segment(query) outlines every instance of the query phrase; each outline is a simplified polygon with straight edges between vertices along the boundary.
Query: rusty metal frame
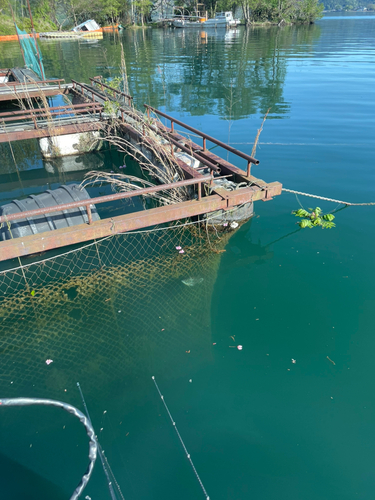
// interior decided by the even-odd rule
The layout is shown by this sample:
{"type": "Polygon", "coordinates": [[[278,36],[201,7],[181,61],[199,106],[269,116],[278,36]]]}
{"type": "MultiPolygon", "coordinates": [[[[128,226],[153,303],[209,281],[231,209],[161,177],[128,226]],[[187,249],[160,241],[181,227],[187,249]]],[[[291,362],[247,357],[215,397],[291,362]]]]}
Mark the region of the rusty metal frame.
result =
{"type": "MultiPolygon", "coordinates": [[[[253,185],[255,185],[262,189],[266,189],[267,183],[249,174],[249,163],[247,173],[206,149],[196,144],[189,139],[176,133],[158,121],[154,121],[153,125],[156,132],[179,148],[200,161],[204,165],[210,169],[223,174],[234,174],[236,182],[249,182],[253,185]]],[[[135,120],[142,124],[144,119],[133,110],[128,110],[120,108],[122,119],[122,127],[136,140],[148,145],[149,140],[141,136],[139,132],[129,124],[124,122],[124,114],[126,114],[135,120]]],[[[182,161],[175,158],[176,162],[184,172],[186,177],[200,177],[201,175],[198,171],[190,167],[182,161]]],[[[233,149],[235,154],[240,153],[238,156],[244,157],[242,155],[248,156],[241,152],[233,149]]],[[[154,144],[151,146],[160,149],[160,145],[154,144]]],[[[179,122],[184,126],[183,122],[179,122]]]]}
{"type": "Polygon", "coordinates": [[[38,98],[42,95],[47,97],[65,94],[68,94],[70,90],[70,84],[65,84],[59,88],[54,86],[48,86],[43,89],[38,87],[37,85],[33,85],[32,88],[24,86],[28,84],[19,84],[23,87],[15,88],[13,90],[9,89],[9,92],[6,93],[0,92],[0,102],[13,101],[27,99],[31,98],[33,99],[38,98]]]}
{"type": "MultiPolygon", "coordinates": [[[[91,100],[94,101],[94,95],[99,98],[107,101],[110,100],[114,100],[114,98],[104,93],[101,94],[89,86],[72,79],[73,86],[73,90],[83,97],[85,97],[84,91],[91,93],[91,100]],[[77,88],[77,87],[80,87],[80,93],[77,88]]],[[[115,93],[119,93],[120,94],[128,99],[128,105],[131,106],[132,101],[133,97],[104,84],[100,83],[104,86],[108,88],[115,93]]],[[[94,80],[96,79],[91,79],[94,80]]]]}
{"type": "Polygon", "coordinates": [[[203,139],[203,151],[206,151],[206,141],[211,142],[236,155],[246,160],[247,160],[247,175],[250,176],[250,165],[253,164],[258,165],[259,161],[251,156],[246,154],[231,146],[226,144],[219,140],[197,129],[186,124],[181,121],[170,116],[144,103],[145,108],[147,109],[148,117],[150,117],[150,111],[169,120],[171,122],[171,126],[170,130],[173,134],[174,130],[174,123],[190,131],[199,136],[203,139]]]}
{"type": "Polygon", "coordinates": [[[9,122],[28,119],[33,119],[37,129],[36,121],[34,119],[41,117],[50,116],[54,117],[63,114],[79,114],[95,112],[98,110],[101,112],[104,106],[99,103],[84,103],[86,104],[69,105],[56,107],[44,108],[35,108],[27,110],[13,111],[0,113],[0,122],[9,122]]]}
{"type": "Polygon", "coordinates": [[[86,132],[100,130],[103,128],[103,121],[97,121],[95,122],[85,122],[66,125],[53,125],[53,135],[48,127],[35,129],[15,131],[12,132],[0,133],[0,143],[14,141],[18,140],[37,139],[45,137],[57,136],[73,134],[86,132]]]}
{"type": "Polygon", "coordinates": [[[100,81],[97,76],[93,78],[89,78],[89,79],[94,85],[96,84],[100,85],[102,93],[103,91],[104,93],[104,88],[108,89],[118,95],[122,95],[120,96],[125,97],[128,99],[129,106],[132,101],[133,97],[129,95],[102,82],[100,78],[100,81]]]}
{"type": "Polygon", "coordinates": [[[67,104],[63,106],[50,107],[46,108],[44,107],[21,110],[13,111],[8,111],[0,113],[0,122],[3,117],[12,116],[16,116],[18,120],[24,117],[19,115],[25,115],[40,114],[44,113],[48,114],[52,111],[59,111],[71,109],[74,110],[84,108],[90,108],[94,107],[103,108],[102,104],[96,102],[94,103],[75,104],[75,105],[71,104],[67,104]]]}
{"type": "Polygon", "coordinates": [[[9,240],[0,243],[0,261],[11,259],[83,242],[140,229],[177,220],[201,215],[219,210],[226,210],[247,203],[281,194],[281,183],[270,183],[265,192],[256,187],[250,187],[228,192],[225,197],[218,194],[207,196],[199,200],[192,200],[184,202],[128,214],[93,222],[92,224],[83,224],[71,227],[9,240]]]}
{"type": "MultiPolygon", "coordinates": [[[[185,177],[183,181],[146,188],[135,191],[110,195],[52,207],[41,208],[36,210],[0,217],[0,223],[8,223],[12,221],[78,207],[86,207],[89,223],[20,238],[0,242],[0,261],[27,255],[108,236],[209,213],[218,210],[227,210],[240,205],[258,200],[268,200],[277,195],[281,194],[282,186],[279,182],[267,183],[250,175],[250,165],[260,163],[256,159],[152,107],[145,105],[149,118],[150,111],[166,118],[171,121],[171,128],[167,127],[157,120],[149,121],[155,132],[169,141],[172,152],[174,146],[197,159],[211,171],[211,176],[205,176],[176,157],[174,159],[181,169],[185,177]],[[164,190],[197,185],[197,199],[97,221],[92,221],[91,205],[137,196],[147,195],[164,190]],[[212,142],[247,161],[247,173],[209,151],[206,147],[206,141],[212,142]],[[213,171],[222,173],[222,177],[233,177],[236,182],[246,181],[252,185],[231,192],[213,185],[213,171]],[[175,132],[174,123],[200,136],[203,141],[203,146],[199,146],[186,137],[175,132]],[[211,195],[202,197],[202,183],[210,183],[211,195]]],[[[88,85],[72,80],[71,91],[83,97],[90,104],[83,104],[45,109],[9,112],[3,114],[3,121],[16,121],[31,116],[35,121],[35,114],[47,113],[57,110],[56,114],[67,113],[73,108],[78,113],[99,109],[101,114],[103,107],[98,98],[106,101],[114,99],[106,94],[101,94],[88,85]],[[91,100],[87,97],[91,92],[91,100]]],[[[121,128],[138,143],[159,151],[162,156],[167,154],[164,147],[151,138],[146,136],[130,123],[124,120],[125,113],[145,126],[143,116],[131,109],[132,97],[103,83],[97,78],[90,79],[91,83],[100,85],[128,99],[129,108],[120,107],[121,119],[121,128]]],[[[54,127],[53,136],[102,129],[103,122],[86,122],[54,127]]],[[[4,134],[0,134],[0,143],[3,135],[8,140],[47,137],[51,134],[47,129],[38,129],[4,134]]],[[[48,95],[44,90],[37,89],[48,95]]]]}
{"type": "Polygon", "coordinates": [[[26,86],[40,86],[49,84],[53,84],[53,83],[58,85],[60,90],[61,90],[61,83],[66,81],[63,79],[48,79],[44,80],[38,80],[34,82],[30,81],[29,82],[25,82],[13,81],[0,83],[0,88],[6,88],[10,86],[16,87],[19,86],[23,90],[28,87],[26,86]]]}
{"type": "MultiPolygon", "coordinates": [[[[132,191],[124,192],[83,200],[46,207],[42,207],[37,209],[6,215],[8,216],[0,216],[0,224],[16,220],[22,220],[31,217],[45,214],[58,212],[75,208],[84,207],[86,208],[88,214],[89,224],[91,224],[92,220],[89,214],[91,213],[91,206],[103,203],[152,194],[161,191],[176,189],[182,187],[200,184],[203,182],[208,182],[212,185],[213,177],[211,176],[206,176],[199,179],[189,179],[167,184],[156,185],[151,187],[138,189],[132,191]]],[[[219,179],[224,177],[218,177],[214,179],[219,179]]]]}
{"type": "Polygon", "coordinates": [[[101,120],[102,116],[103,105],[95,102],[94,103],[76,104],[78,105],[69,104],[64,106],[60,106],[47,108],[37,108],[0,113],[0,124],[4,124],[4,128],[0,127],[0,143],[17,140],[21,140],[69,134],[98,130],[102,129],[102,122],[91,122],[63,124],[56,122],[52,122],[53,129],[52,133],[48,124],[41,128],[38,124],[38,119],[50,116],[52,118],[61,115],[74,114],[74,115],[90,113],[97,115],[98,112],[101,120]],[[15,122],[21,128],[24,122],[18,120],[28,120],[27,125],[32,120],[35,129],[23,130],[6,130],[5,122],[15,122]]]}

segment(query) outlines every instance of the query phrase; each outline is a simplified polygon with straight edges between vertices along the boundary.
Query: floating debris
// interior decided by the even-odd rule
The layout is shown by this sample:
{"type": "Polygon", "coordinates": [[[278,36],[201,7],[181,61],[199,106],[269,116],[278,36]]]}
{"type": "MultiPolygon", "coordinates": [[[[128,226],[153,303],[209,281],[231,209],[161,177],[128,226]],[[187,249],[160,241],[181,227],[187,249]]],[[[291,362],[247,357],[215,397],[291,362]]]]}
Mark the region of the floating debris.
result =
{"type": "Polygon", "coordinates": [[[330,356],[325,357],[334,365],[336,365],[336,364],[333,360],[328,357],[330,356]]]}
{"type": "Polygon", "coordinates": [[[184,280],[181,282],[187,286],[192,287],[199,284],[203,282],[205,280],[202,278],[188,278],[184,280]]]}
{"type": "Polygon", "coordinates": [[[48,365],[49,365],[54,362],[53,361],[52,359],[48,359],[44,362],[48,365]]]}

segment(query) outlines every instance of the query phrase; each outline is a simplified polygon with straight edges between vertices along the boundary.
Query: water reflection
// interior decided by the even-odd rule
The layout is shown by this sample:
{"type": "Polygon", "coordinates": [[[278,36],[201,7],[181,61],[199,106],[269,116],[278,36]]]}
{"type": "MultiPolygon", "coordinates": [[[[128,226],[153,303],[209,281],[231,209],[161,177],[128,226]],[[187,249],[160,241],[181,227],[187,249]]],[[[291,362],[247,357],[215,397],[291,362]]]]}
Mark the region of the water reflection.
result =
{"type": "MultiPolygon", "coordinates": [[[[259,113],[263,114],[271,107],[269,118],[283,118],[289,111],[289,104],[284,98],[283,92],[291,50],[293,46],[293,55],[311,52],[320,35],[321,27],[317,25],[277,28],[242,28],[234,30],[164,30],[158,29],[136,30],[126,30],[121,34],[106,34],[103,40],[94,44],[72,40],[41,42],[44,60],[48,76],[82,80],[88,82],[90,77],[100,74],[107,78],[120,75],[120,40],[124,46],[130,90],[138,106],[142,107],[145,102],[168,111],[198,115],[216,114],[223,118],[237,120],[259,113]],[[228,88],[233,94],[230,103],[228,88]]],[[[12,66],[20,57],[16,44],[8,44],[0,58],[0,66],[12,66]]]]}

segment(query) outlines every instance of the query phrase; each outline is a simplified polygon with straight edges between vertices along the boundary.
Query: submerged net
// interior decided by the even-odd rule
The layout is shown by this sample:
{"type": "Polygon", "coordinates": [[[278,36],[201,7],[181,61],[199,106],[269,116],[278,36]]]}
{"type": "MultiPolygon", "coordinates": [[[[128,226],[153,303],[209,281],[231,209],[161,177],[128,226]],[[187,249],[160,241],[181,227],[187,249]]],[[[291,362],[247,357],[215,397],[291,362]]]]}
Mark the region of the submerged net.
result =
{"type": "Polygon", "coordinates": [[[96,396],[120,380],[135,380],[139,377],[178,369],[188,352],[197,353],[208,359],[211,355],[210,302],[221,253],[231,234],[230,228],[208,229],[204,226],[190,223],[145,231],[115,235],[58,256],[27,265],[24,258],[23,266],[0,273],[0,391],[10,397],[19,394],[56,397],[79,381],[84,385],[86,393],[95,392],[96,396]],[[47,360],[54,360],[49,366],[47,360]]]}
{"type": "Polygon", "coordinates": [[[43,80],[45,80],[45,75],[44,68],[42,60],[42,54],[40,48],[37,43],[36,39],[33,38],[25,31],[20,30],[16,25],[16,29],[24,56],[26,68],[27,67],[31,69],[43,80]]]}

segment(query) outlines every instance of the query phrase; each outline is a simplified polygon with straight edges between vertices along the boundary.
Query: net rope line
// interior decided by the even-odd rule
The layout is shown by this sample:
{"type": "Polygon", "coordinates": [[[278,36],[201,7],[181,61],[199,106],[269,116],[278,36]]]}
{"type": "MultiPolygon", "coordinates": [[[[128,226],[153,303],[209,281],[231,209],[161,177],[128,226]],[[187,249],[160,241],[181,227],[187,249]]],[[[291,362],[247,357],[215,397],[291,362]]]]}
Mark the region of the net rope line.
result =
{"type": "Polygon", "coordinates": [[[192,460],[190,455],[179,432],[175,422],[164,399],[164,396],[162,395],[154,376],[152,376],[152,379],[159,394],[163,402],[165,408],[168,414],[170,419],[179,439],[187,457],[195,474],[198,481],[206,498],[206,500],[209,500],[209,497],[205,488],[195,467],[192,460]]]}
{"type": "Polygon", "coordinates": [[[21,406],[30,406],[35,405],[52,406],[60,408],[77,417],[85,427],[87,435],[89,438],[89,464],[84,475],[82,477],[78,485],[69,500],[77,500],[86,486],[91,476],[97,456],[98,444],[91,422],[82,412],[70,404],[55,400],[50,399],[30,398],[5,398],[0,400],[0,407],[21,406]]]}
{"type": "MultiPolygon", "coordinates": [[[[101,243],[112,238],[117,235],[125,235],[129,234],[133,235],[138,234],[152,233],[154,232],[171,230],[198,224],[203,222],[205,223],[217,217],[217,214],[213,214],[212,217],[208,217],[202,220],[194,221],[182,224],[143,230],[126,232],[118,232],[104,238],[97,240],[73,250],[68,251],[45,259],[2,271],[0,271],[0,276],[9,272],[15,271],[35,265],[41,264],[45,262],[57,259],[82,250],[101,243]]],[[[245,204],[240,205],[230,212],[233,212],[240,209],[247,203],[243,203],[245,204]]]]}
{"type": "Polygon", "coordinates": [[[328,201],[349,206],[374,206],[375,202],[361,203],[353,203],[339,200],[320,196],[289,189],[283,187],[282,190],[283,191],[298,195],[314,198],[326,201],[328,201]]]}
{"type": "MultiPolygon", "coordinates": [[[[112,484],[111,480],[109,476],[109,472],[111,473],[112,477],[120,495],[122,500],[125,500],[120,487],[117,481],[106,457],[105,456],[101,446],[98,440],[97,441],[99,458],[100,458],[102,464],[103,470],[107,479],[108,486],[112,500],[117,500],[112,484]]],[[[86,415],[91,425],[92,425],[92,422],[80,384],[77,381],[77,386],[83,405],[85,409],[86,415]]]]}

